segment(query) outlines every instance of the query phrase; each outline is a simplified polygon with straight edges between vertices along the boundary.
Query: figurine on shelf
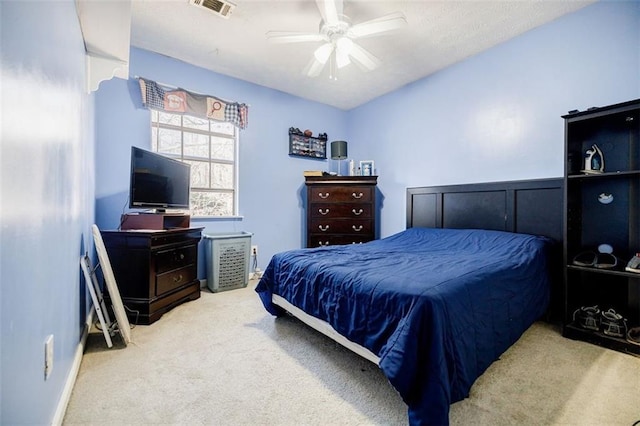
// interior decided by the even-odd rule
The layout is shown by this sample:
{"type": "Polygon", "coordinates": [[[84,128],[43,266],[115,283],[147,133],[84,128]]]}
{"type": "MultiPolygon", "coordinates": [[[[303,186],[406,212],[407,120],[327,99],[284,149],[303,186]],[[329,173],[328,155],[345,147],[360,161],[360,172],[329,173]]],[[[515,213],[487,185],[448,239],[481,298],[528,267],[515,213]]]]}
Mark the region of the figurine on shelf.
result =
{"type": "Polygon", "coordinates": [[[585,166],[583,172],[589,174],[596,174],[604,172],[604,158],[602,152],[596,144],[593,144],[591,148],[586,151],[585,160],[585,166]]]}

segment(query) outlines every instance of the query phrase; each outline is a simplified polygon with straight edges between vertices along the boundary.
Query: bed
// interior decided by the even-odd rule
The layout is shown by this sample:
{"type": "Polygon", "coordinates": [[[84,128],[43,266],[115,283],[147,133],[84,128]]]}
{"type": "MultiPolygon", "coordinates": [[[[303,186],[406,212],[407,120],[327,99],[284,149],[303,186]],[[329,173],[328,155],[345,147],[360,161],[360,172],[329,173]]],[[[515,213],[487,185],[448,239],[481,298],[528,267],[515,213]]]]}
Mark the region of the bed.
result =
{"type": "Polygon", "coordinates": [[[535,321],[548,314],[554,285],[557,248],[562,238],[562,179],[414,188],[407,188],[407,229],[394,235],[364,244],[325,247],[287,251],[273,255],[256,289],[267,311],[277,316],[288,312],[378,365],[407,404],[410,424],[448,424],[449,404],[467,397],[473,382],[535,321]]]}

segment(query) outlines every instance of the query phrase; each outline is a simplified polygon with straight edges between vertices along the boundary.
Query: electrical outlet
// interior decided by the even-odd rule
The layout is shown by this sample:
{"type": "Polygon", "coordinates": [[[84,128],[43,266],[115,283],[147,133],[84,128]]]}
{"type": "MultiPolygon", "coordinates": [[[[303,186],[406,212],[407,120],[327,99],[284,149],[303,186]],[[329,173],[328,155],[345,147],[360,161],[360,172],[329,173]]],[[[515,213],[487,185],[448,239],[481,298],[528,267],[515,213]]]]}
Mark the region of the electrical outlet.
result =
{"type": "Polygon", "coordinates": [[[258,246],[256,245],[252,245],[251,248],[251,255],[253,256],[257,256],[258,254],[258,246]]]}
{"type": "Polygon", "coordinates": [[[53,366],[54,350],[54,335],[49,335],[45,341],[44,368],[44,377],[46,381],[51,374],[53,366]]]}

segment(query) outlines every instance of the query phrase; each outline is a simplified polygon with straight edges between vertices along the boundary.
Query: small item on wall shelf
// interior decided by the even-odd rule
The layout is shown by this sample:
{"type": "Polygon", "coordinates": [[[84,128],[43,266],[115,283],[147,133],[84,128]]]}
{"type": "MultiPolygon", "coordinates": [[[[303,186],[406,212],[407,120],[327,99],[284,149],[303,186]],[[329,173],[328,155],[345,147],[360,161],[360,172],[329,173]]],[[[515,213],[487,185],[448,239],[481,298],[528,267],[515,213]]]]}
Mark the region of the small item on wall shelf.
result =
{"type": "Polygon", "coordinates": [[[604,193],[600,193],[598,197],[598,201],[602,204],[610,204],[612,201],[613,203],[614,198],[612,194],[608,194],[603,192],[604,193]]]}
{"type": "Polygon", "coordinates": [[[374,162],[373,160],[363,160],[365,161],[360,161],[360,174],[363,176],[374,176],[375,171],[374,162]]]}
{"type": "Polygon", "coordinates": [[[589,174],[598,174],[604,172],[604,158],[602,152],[596,144],[593,144],[591,148],[586,151],[585,156],[585,163],[583,172],[589,174]]]}
{"type": "Polygon", "coordinates": [[[316,137],[311,136],[312,132],[308,129],[303,132],[298,128],[291,127],[289,130],[289,155],[292,156],[302,157],[312,159],[324,160],[328,157],[326,155],[327,133],[321,133],[316,137]]]}

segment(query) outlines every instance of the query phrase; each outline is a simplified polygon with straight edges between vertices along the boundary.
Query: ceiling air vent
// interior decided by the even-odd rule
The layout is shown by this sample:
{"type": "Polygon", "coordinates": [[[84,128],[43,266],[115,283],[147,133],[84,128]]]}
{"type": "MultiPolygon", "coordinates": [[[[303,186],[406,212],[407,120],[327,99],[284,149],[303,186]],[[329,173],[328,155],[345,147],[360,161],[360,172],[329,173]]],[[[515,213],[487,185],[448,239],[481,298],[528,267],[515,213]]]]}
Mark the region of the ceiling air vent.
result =
{"type": "Polygon", "coordinates": [[[213,13],[226,19],[228,19],[231,14],[236,6],[236,5],[228,1],[212,0],[189,0],[189,3],[199,8],[205,9],[213,13]]]}

